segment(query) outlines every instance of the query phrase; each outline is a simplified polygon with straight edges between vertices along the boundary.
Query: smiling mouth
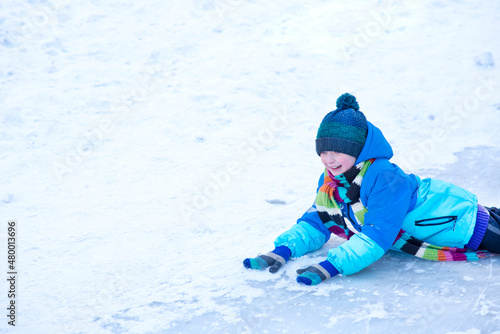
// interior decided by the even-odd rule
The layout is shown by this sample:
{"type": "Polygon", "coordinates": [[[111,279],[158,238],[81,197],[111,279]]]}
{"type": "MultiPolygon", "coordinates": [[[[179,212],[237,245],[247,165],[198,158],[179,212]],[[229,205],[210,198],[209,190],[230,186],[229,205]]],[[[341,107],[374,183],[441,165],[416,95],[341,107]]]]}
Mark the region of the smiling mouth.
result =
{"type": "Polygon", "coordinates": [[[340,166],[330,166],[330,169],[334,170],[339,169],[341,169],[339,168],[343,165],[338,165],[340,166]]]}

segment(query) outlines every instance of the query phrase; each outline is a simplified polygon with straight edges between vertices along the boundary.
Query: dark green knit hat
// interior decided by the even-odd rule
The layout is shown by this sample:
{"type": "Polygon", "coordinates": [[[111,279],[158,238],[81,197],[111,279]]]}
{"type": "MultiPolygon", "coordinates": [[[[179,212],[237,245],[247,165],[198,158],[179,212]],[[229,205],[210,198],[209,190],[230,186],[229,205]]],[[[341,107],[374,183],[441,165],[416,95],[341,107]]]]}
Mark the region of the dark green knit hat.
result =
{"type": "Polygon", "coordinates": [[[357,158],[361,152],[365,143],[367,134],[367,121],[363,113],[359,110],[359,106],[354,96],[346,92],[338,98],[336,102],[337,109],[327,114],[324,118],[318,130],[316,141],[316,149],[318,156],[324,151],[333,151],[343,153],[357,158]]]}

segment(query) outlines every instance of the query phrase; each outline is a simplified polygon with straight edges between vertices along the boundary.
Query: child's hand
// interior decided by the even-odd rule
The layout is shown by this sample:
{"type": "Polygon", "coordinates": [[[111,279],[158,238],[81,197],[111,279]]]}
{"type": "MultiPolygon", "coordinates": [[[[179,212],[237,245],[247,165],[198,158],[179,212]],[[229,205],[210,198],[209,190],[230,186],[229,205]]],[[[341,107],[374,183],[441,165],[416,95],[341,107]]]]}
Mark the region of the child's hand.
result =
{"type": "Polygon", "coordinates": [[[243,261],[243,264],[246,268],[259,270],[263,270],[269,267],[269,272],[276,273],[288,260],[291,254],[291,252],[289,248],[285,246],[279,246],[272,251],[266,254],[260,255],[255,258],[248,258],[243,261]]]}
{"type": "Polygon", "coordinates": [[[302,269],[298,269],[297,272],[299,275],[297,278],[297,282],[302,284],[309,285],[316,285],[338,274],[340,272],[328,261],[326,260],[318,264],[302,269]]]}
{"type": "Polygon", "coordinates": [[[261,270],[265,269],[269,267],[269,271],[272,273],[276,273],[286,262],[283,258],[271,252],[264,255],[260,255],[255,258],[248,258],[243,261],[243,265],[247,268],[252,269],[261,270]]]}

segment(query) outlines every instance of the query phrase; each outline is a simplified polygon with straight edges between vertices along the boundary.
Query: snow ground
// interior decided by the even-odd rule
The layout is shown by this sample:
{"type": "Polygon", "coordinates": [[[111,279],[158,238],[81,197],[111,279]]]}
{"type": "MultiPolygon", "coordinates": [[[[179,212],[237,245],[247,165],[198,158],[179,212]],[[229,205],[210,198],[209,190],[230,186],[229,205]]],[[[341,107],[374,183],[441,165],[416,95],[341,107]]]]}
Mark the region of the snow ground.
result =
{"type": "MultiPolygon", "coordinates": [[[[328,331],[339,333],[500,333],[500,259],[496,257],[473,263],[433,263],[393,252],[357,275],[334,278],[313,288],[295,284],[296,268],[319,262],[339,240],[333,239],[318,251],[291,262],[277,274],[244,270],[241,260],[272,249],[273,238],[293,224],[314,200],[315,183],[323,168],[313,149],[316,130],[323,116],[334,107],[335,98],[347,91],[355,95],[369,120],[381,128],[393,146],[396,162],[407,171],[457,183],[476,193],[483,205],[500,205],[499,152],[500,107],[499,42],[500,2],[454,0],[392,1],[263,1],[221,0],[166,1],[24,0],[0,3],[0,209],[3,221],[1,247],[6,253],[7,220],[18,222],[17,328],[7,325],[7,316],[0,323],[0,333],[316,333],[328,331]]],[[[2,280],[0,301],[8,305],[6,280],[2,280]]]]}

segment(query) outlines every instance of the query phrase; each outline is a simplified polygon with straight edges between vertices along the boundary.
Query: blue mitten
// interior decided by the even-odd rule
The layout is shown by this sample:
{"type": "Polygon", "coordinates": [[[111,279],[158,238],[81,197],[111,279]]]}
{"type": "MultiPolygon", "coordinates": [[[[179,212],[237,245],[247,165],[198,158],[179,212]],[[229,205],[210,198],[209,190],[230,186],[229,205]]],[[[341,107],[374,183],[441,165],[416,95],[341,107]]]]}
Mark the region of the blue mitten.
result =
{"type": "Polygon", "coordinates": [[[287,262],[291,255],[291,251],[288,247],[284,246],[280,246],[271,251],[266,254],[260,255],[255,258],[248,258],[243,261],[243,265],[247,268],[251,269],[262,270],[268,268],[271,273],[275,273],[287,262]]]}
{"type": "Polygon", "coordinates": [[[340,272],[328,261],[326,260],[318,264],[302,269],[298,269],[297,272],[299,275],[297,278],[297,282],[302,284],[309,285],[316,285],[338,274],[340,272]]]}

